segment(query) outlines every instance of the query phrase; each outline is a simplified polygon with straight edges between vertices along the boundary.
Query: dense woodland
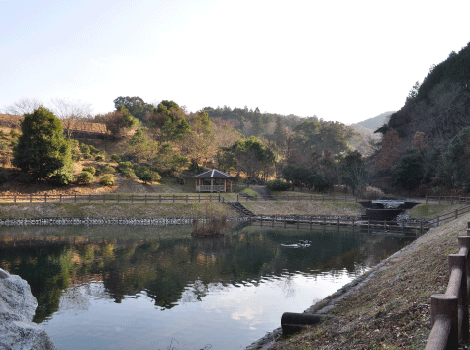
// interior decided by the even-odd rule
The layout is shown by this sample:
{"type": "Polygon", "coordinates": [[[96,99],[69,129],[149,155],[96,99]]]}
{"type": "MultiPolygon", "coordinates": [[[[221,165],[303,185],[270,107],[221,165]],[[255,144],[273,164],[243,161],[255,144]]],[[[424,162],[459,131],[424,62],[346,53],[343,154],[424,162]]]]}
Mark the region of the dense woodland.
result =
{"type": "Polygon", "coordinates": [[[338,122],[325,121],[315,116],[304,118],[262,112],[257,108],[208,107],[196,112],[189,112],[175,101],[164,100],[157,104],[147,103],[139,97],[119,96],[113,101],[116,109],[106,114],[91,115],[90,106],[82,102],[56,99],[47,105],[35,100],[21,100],[6,109],[9,114],[2,115],[3,128],[0,136],[0,149],[3,168],[0,174],[1,182],[14,177],[26,182],[49,181],[62,185],[73,182],[90,183],[99,174],[103,185],[112,184],[116,173],[148,183],[157,181],[163,176],[183,181],[186,177],[214,167],[238,177],[243,183],[266,183],[276,190],[289,189],[295,186],[321,192],[330,191],[338,184],[345,190],[360,194],[370,184],[387,192],[426,194],[446,192],[462,193],[470,190],[469,172],[470,168],[470,46],[466,45],[459,53],[452,52],[446,60],[432,67],[422,83],[417,82],[406,97],[404,106],[397,112],[382,114],[388,121],[376,130],[380,137],[370,138],[356,129],[338,122]],[[73,164],[87,159],[94,159],[98,165],[83,167],[79,174],[73,164]],[[14,116],[22,116],[15,125],[14,116]]]}

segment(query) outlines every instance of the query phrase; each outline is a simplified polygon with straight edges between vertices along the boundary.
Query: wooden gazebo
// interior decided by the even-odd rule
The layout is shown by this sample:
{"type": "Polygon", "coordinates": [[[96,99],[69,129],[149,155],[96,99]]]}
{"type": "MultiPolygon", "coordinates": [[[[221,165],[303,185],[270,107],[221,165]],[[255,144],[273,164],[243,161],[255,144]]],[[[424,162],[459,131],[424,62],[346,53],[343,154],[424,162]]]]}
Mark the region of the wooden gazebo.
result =
{"type": "Polygon", "coordinates": [[[194,176],[196,180],[196,192],[232,192],[232,184],[234,177],[218,170],[213,169],[204,173],[194,176]]]}

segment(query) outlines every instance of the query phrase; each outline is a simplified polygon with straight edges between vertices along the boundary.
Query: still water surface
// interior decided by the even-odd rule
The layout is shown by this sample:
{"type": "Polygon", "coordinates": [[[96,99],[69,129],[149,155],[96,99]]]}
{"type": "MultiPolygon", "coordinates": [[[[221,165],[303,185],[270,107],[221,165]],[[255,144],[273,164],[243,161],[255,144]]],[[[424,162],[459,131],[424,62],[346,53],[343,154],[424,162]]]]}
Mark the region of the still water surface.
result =
{"type": "Polygon", "coordinates": [[[244,227],[220,238],[195,239],[189,235],[190,227],[182,226],[154,227],[44,227],[0,228],[0,267],[27,280],[39,304],[34,321],[40,323],[50,335],[58,349],[203,349],[243,349],[252,342],[278,327],[283,311],[302,312],[316,301],[329,295],[385,258],[409,243],[409,239],[379,236],[343,231],[321,229],[316,231],[276,228],[244,227]],[[311,246],[298,248],[291,246],[307,239],[311,246]]]}

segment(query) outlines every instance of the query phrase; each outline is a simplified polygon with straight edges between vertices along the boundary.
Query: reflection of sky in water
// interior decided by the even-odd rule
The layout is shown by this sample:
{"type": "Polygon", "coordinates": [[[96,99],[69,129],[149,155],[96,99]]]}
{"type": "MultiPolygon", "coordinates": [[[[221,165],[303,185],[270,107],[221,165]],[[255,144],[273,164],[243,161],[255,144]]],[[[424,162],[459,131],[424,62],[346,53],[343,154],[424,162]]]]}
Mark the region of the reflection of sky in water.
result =
{"type": "Polygon", "coordinates": [[[200,349],[210,343],[213,349],[242,349],[279,326],[283,311],[301,312],[317,301],[334,292],[355,277],[402,247],[406,243],[400,239],[341,232],[309,232],[279,229],[258,232],[259,228],[219,239],[199,240],[180,232],[165,239],[155,236],[154,228],[147,231],[137,227],[131,230],[108,227],[90,228],[48,228],[0,230],[0,266],[27,279],[40,304],[35,316],[48,332],[59,349],[200,349]],[[306,249],[296,249],[285,247],[307,239],[313,243],[306,249]]]}
{"type": "Polygon", "coordinates": [[[52,315],[50,319],[41,324],[48,332],[59,349],[166,349],[171,344],[178,349],[200,349],[207,344],[211,344],[213,349],[243,349],[253,341],[263,336],[267,332],[280,326],[280,320],[283,312],[301,312],[316,301],[329,295],[352,279],[345,271],[335,271],[334,275],[325,272],[309,276],[302,274],[285,274],[280,277],[264,277],[260,283],[248,281],[242,284],[224,286],[220,283],[213,283],[206,286],[199,281],[187,286],[176,306],[170,309],[162,309],[143,293],[133,297],[127,297],[118,304],[108,297],[101,282],[69,287],[63,294],[60,301],[60,310],[52,315]]]}

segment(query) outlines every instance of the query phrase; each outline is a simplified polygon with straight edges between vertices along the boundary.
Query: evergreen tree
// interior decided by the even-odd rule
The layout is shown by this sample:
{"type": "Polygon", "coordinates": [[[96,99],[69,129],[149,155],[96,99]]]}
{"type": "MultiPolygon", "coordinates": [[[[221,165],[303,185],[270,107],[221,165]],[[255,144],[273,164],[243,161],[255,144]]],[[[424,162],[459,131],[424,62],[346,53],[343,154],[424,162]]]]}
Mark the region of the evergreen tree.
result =
{"type": "Polygon", "coordinates": [[[62,125],[59,119],[54,116],[52,112],[43,107],[40,107],[30,114],[26,114],[24,119],[21,125],[22,133],[14,150],[14,154],[13,165],[21,169],[21,171],[29,176],[31,180],[44,180],[51,178],[62,184],[67,184],[73,180],[73,166],[70,143],[65,138],[62,125]]]}

